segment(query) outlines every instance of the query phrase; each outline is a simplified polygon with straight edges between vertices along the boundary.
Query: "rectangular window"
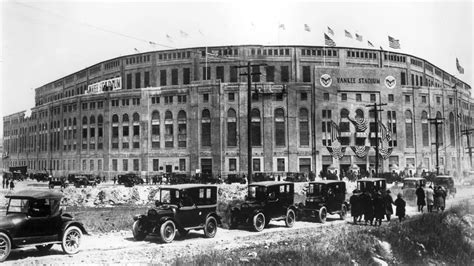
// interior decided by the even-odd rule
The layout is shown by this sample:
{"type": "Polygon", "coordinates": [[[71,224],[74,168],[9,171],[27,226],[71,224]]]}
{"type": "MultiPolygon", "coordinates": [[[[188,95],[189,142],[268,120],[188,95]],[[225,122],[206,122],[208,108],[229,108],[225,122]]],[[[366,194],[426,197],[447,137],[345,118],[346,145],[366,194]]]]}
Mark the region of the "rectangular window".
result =
{"type": "Polygon", "coordinates": [[[329,93],[324,93],[323,96],[324,101],[329,101],[329,100],[330,96],[329,98],[329,93]]]}
{"type": "Polygon", "coordinates": [[[203,76],[202,80],[210,80],[211,78],[211,71],[209,66],[207,67],[202,67],[202,72],[203,76]]]}
{"type": "Polygon", "coordinates": [[[267,66],[266,69],[266,81],[269,82],[274,82],[275,80],[274,76],[275,70],[275,66],[267,66]]]}
{"type": "Polygon", "coordinates": [[[167,84],[167,75],[166,70],[160,70],[160,86],[166,86],[167,84]]]}
{"type": "Polygon", "coordinates": [[[141,88],[141,73],[139,72],[137,73],[135,73],[135,88],[141,88]]]}
{"type": "Polygon", "coordinates": [[[281,82],[289,82],[289,67],[287,66],[281,66],[281,82]]]}
{"type": "Polygon", "coordinates": [[[405,103],[410,103],[410,95],[405,95],[405,103]]]}
{"type": "Polygon", "coordinates": [[[237,82],[238,78],[238,71],[237,67],[231,66],[230,69],[230,82],[237,82]]]}
{"type": "Polygon", "coordinates": [[[260,82],[260,75],[256,74],[259,73],[260,73],[260,66],[256,65],[258,66],[252,66],[252,82],[260,82]]]}
{"type": "Polygon", "coordinates": [[[171,72],[171,85],[178,85],[178,69],[172,69],[171,72]]]}
{"type": "Polygon", "coordinates": [[[182,172],[186,171],[186,160],[184,159],[179,159],[179,171],[184,171],[182,172]]]}
{"type": "Polygon", "coordinates": [[[310,66],[303,66],[303,82],[311,82],[311,70],[310,66]]]}
{"type": "Polygon", "coordinates": [[[190,84],[190,68],[183,68],[183,84],[190,84]]]}
{"type": "Polygon", "coordinates": [[[229,171],[232,172],[236,171],[237,169],[237,160],[234,158],[229,158],[229,171]]]}
{"type": "Polygon", "coordinates": [[[305,92],[301,92],[300,95],[300,100],[302,101],[306,101],[307,99],[307,93],[305,92]]]}
{"type": "Polygon", "coordinates": [[[235,93],[231,92],[233,93],[228,93],[228,101],[230,102],[234,102],[235,100],[235,93]]]}
{"type": "Polygon", "coordinates": [[[282,172],[286,171],[285,170],[285,159],[283,158],[278,158],[277,161],[277,171],[282,172]]]}
{"type": "Polygon", "coordinates": [[[254,158],[252,159],[253,163],[253,171],[255,172],[259,172],[261,171],[260,164],[260,158],[254,158]]]}
{"type": "Polygon", "coordinates": [[[139,159],[133,159],[133,171],[137,171],[141,170],[139,168],[139,159]]]}
{"type": "Polygon", "coordinates": [[[356,94],[356,101],[358,102],[362,101],[361,94],[356,94]]]}
{"type": "Polygon", "coordinates": [[[347,94],[346,93],[342,93],[341,96],[341,101],[347,101],[347,94]]]}
{"type": "Polygon", "coordinates": [[[376,100],[376,94],[370,94],[370,100],[371,102],[375,102],[376,100]]]}
{"type": "Polygon", "coordinates": [[[128,137],[129,135],[129,126],[127,125],[125,126],[123,126],[122,131],[123,138],[124,137],[128,137]]]}
{"type": "Polygon", "coordinates": [[[299,161],[299,171],[302,172],[309,173],[311,170],[311,159],[309,158],[300,158],[299,161]]]}
{"type": "Polygon", "coordinates": [[[128,171],[128,159],[123,159],[122,162],[122,170],[124,171],[128,171]]]}
{"type": "Polygon", "coordinates": [[[423,103],[427,103],[427,96],[421,96],[421,102],[423,103]]]}
{"type": "Polygon", "coordinates": [[[153,171],[159,171],[159,159],[153,159],[152,163],[153,167],[153,171]]]}
{"type": "Polygon", "coordinates": [[[205,103],[209,102],[209,94],[205,93],[207,94],[203,94],[203,102],[205,103]]]}
{"type": "Polygon", "coordinates": [[[390,102],[394,102],[394,95],[392,94],[388,94],[388,101],[390,102]]]}
{"type": "Polygon", "coordinates": [[[436,99],[437,104],[441,104],[441,97],[437,96],[436,99]]]}
{"type": "Polygon", "coordinates": [[[222,81],[220,82],[225,82],[224,77],[224,66],[217,66],[216,69],[216,79],[222,81]]]}
{"type": "Polygon", "coordinates": [[[130,73],[131,74],[127,74],[127,89],[132,89],[132,74],[130,73]]]}
{"type": "Polygon", "coordinates": [[[405,72],[401,72],[401,85],[407,85],[406,82],[406,73],[405,72]]]}
{"type": "Polygon", "coordinates": [[[118,171],[118,164],[117,159],[112,159],[112,171],[118,171]]]}
{"type": "Polygon", "coordinates": [[[147,70],[144,74],[144,86],[145,88],[150,87],[150,72],[148,71],[147,70]]]}

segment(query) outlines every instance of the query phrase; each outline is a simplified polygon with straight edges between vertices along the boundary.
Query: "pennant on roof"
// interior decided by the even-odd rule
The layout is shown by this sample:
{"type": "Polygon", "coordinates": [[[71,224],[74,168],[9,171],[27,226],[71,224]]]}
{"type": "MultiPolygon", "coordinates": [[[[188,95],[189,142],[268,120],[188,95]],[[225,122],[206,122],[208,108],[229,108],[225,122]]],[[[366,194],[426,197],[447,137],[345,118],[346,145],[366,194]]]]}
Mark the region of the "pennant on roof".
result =
{"type": "Polygon", "coordinates": [[[351,33],[349,31],[345,30],[345,36],[349,38],[353,38],[351,33]]]}
{"type": "Polygon", "coordinates": [[[464,69],[460,64],[458,58],[456,58],[456,65],[457,69],[460,74],[464,74],[464,69]]]}
{"type": "Polygon", "coordinates": [[[356,40],[361,41],[362,43],[363,37],[362,36],[356,33],[355,36],[356,36],[356,40]]]}
{"type": "Polygon", "coordinates": [[[399,40],[394,38],[390,36],[388,36],[389,43],[389,47],[395,49],[400,49],[400,44],[399,40]]]}
{"type": "Polygon", "coordinates": [[[375,47],[374,46],[370,41],[367,41],[369,46],[371,47],[375,47]]]}
{"type": "Polygon", "coordinates": [[[324,34],[325,40],[325,45],[328,46],[336,46],[336,43],[326,34],[324,34]]]}
{"type": "Polygon", "coordinates": [[[327,30],[328,28],[328,33],[332,35],[333,36],[334,36],[334,32],[328,25],[327,30]]]}
{"type": "Polygon", "coordinates": [[[308,26],[310,25],[304,24],[304,30],[308,32],[311,32],[311,28],[308,26]]]}

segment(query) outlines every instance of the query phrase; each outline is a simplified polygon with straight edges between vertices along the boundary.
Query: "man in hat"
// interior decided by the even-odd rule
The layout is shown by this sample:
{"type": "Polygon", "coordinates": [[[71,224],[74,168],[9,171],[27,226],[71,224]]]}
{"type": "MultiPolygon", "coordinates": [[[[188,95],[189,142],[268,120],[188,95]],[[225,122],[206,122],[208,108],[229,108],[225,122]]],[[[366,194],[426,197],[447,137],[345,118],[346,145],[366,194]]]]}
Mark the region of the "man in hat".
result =
{"type": "Polygon", "coordinates": [[[392,205],[394,204],[393,199],[390,194],[392,192],[389,190],[387,190],[384,194],[383,196],[385,208],[385,214],[388,222],[389,221],[391,220],[391,216],[393,213],[393,209],[392,205]]]}

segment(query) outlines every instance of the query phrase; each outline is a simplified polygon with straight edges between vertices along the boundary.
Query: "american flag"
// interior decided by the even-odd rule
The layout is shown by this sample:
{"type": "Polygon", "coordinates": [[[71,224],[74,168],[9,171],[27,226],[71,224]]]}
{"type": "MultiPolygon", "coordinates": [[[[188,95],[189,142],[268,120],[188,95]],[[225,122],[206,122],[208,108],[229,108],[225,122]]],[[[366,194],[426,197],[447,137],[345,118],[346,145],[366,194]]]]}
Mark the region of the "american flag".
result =
{"type": "Polygon", "coordinates": [[[371,47],[375,47],[374,46],[370,41],[367,41],[369,46],[371,47]]]}
{"type": "Polygon", "coordinates": [[[304,30],[308,32],[311,32],[311,29],[310,29],[309,25],[305,24],[304,25],[304,30]]]}
{"type": "Polygon", "coordinates": [[[356,33],[355,35],[357,40],[362,42],[363,38],[362,36],[356,33]]]}
{"type": "Polygon", "coordinates": [[[181,37],[187,38],[189,35],[189,34],[181,30],[180,29],[180,33],[181,37]]]}
{"type": "Polygon", "coordinates": [[[460,74],[464,74],[464,69],[460,64],[458,58],[456,58],[456,65],[457,69],[460,74]]]}
{"type": "Polygon", "coordinates": [[[327,30],[328,28],[328,33],[332,35],[333,36],[334,36],[334,32],[328,25],[327,30]]]}
{"type": "Polygon", "coordinates": [[[389,47],[395,49],[400,49],[400,43],[398,39],[394,39],[393,37],[389,36],[388,37],[389,43],[389,47]]]}
{"type": "Polygon", "coordinates": [[[345,36],[349,38],[353,38],[352,34],[348,31],[346,29],[345,32],[345,36]]]}
{"type": "Polygon", "coordinates": [[[336,46],[336,43],[325,33],[324,32],[325,41],[325,45],[330,46],[336,46]]]}

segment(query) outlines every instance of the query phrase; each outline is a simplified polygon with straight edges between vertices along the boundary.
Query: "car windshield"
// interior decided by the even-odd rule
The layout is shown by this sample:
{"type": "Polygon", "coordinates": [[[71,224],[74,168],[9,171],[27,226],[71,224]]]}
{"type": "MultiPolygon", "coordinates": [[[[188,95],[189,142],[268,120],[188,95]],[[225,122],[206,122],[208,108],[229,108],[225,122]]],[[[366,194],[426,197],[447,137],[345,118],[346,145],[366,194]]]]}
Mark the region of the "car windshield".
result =
{"type": "Polygon", "coordinates": [[[436,185],[437,184],[445,185],[450,183],[451,182],[449,178],[436,178],[435,181],[436,185]]]}
{"type": "Polygon", "coordinates": [[[327,189],[325,184],[310,184],[308,190],[308,195],[313,196],[318,196],[325,195],[327,189]]]}
{"type": "Polygon", "coordinates": [[[418,183],[418,181],[414,180],[405,180],[404,183],[404,187],[409,188],[416,188],[418,183]]]}
{"type": "Polygon", "coordinates": [[[10,199],[10,202],[7,211],[7,213],[23,213],[27,214],[28,212],[28,200],[26,199],[10,199]]]}
{"type": "Polygon", "coordinates": [[[265,199],[265,196],[267,188],[262,186],[250,186],[248,192],[248,199],[252,200],[256,200],[260,201],[265,199]]]}
{"type": "Polygon", "coordinates": [[[179,199],[179,192],[178,190],[162,189],[160,193],[160,198],[159,202],[163,204],[173,204],[178,205],[179,199]]]}

